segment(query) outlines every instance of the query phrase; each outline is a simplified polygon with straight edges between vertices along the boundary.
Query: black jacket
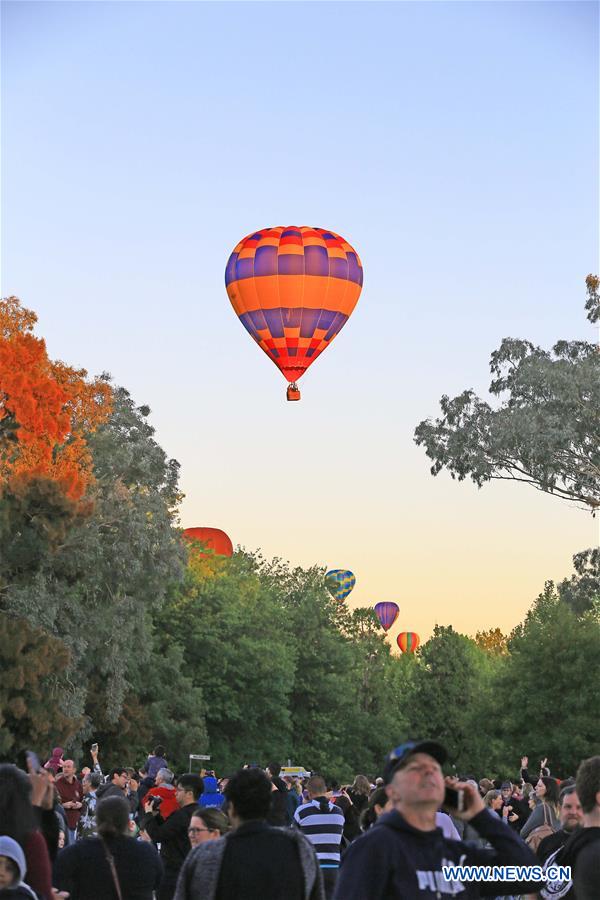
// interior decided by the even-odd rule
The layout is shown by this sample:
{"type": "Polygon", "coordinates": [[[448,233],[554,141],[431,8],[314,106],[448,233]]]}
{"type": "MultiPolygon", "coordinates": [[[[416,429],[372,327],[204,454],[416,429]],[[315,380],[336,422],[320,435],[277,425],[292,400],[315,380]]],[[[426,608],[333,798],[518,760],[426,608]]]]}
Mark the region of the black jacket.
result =
{"type": "Polygon", "coordinates": [[[267,820],[268,824],[276,826],[287,826],[291,824],[291,818],[289,814],[289,809],[287,796],[288,792],[285,783],[278,777],[273,777],[272,781],[277,789],[271,793],[271,802],[267,820]]]}
{"type": "Polygon", "coordinates": [[[160,843],[160,853],[166,872],[172,873],[178,872],[191,847],[188,834],[188,829],[192,815],[197,812],[198,808],[197,804],[193,803],[175,811],[164,821],[159,813],[155,816],[150,813],[145,815],[141,824],[155,843],[160,843]]]}
{"type": "MultiPolygon", "coordinates": [[[[571,867],[572,881],[556,881],[549,884],[539,892],[543,900],[559,897],[563,900],[597,900],[600,895],[600,827],[582,828],[575,830],[564,845],[550,853],[544,862],[545,868],[549,865],[571,867]]],[[[547,838],[542,843],[557,837],[558,833],[547,838]]]]}
{"type": "Polygon", "coordinates": [[[573,831],[568,832],[562,829],[542,839],[537,848],[536,854],[540,863],[544,864],[549,857],[564,846],[570,839],[581,828],[578,828],[573,831]]]}
{"type": "MultiPolygon", "coordinates": [[[[96,837],[90,837],[81,840],[59,852],[54,868],[53,884],[61,890],[68,891],[70,900],[115,900],[116,890],[102,840],[96,837]]],[[[152,900],[153,893],[159,886],[162,875],[162,864],[155,847],[150,843],[123,836],[106,841],[114,860],[123,898],[127,900],[152,900]]]]}

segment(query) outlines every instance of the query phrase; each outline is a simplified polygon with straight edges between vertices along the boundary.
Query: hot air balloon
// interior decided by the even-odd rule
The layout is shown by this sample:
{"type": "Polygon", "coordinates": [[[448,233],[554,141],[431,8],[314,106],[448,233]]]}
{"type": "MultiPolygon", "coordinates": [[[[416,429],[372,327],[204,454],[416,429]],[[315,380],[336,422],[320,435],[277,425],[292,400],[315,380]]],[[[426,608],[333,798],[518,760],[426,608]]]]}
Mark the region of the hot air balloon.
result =
{"type": "Polygon", "coordinates": [[[220,529],[207,527],[192,527],[183,530],[184,537],[188,540],[198,540],[205,544],[208,550],[211,550],[215,554],[230,557],[233,555],[233,546],[231,541],[227,534],[220,529]]]}
{"type": "Polygon", "coordinates": [[[227,293],[236,313],[246,329],[288,380],[287,400],[300,400],[300,394],[296,382],[344,326],[358,301],[363,281],[363,269],[358,255],[351,245],[336,233],[325,229],[302,226],[278,227],[260,229],[246,237],[236,245],[226,266],[225,279],[227,293]]]}
{"type": "Polygon", "coordinates": [[[397,604],[392,602],[379,602],[374,606],[374,610],[379,620],[381,625],[386,632],[392,627],[398,616],[399,612],[399,608],[397,604]]]}
{"type": "Polygon", "coordinates": [[[420,639],[418,634],[413,632],[401,632],[397,637],[397,642],[398,646],[403,653],[409,652],[414,653],[417,649],[420,643],[420,639]]]}
{"type": "Polygon", "coordinates": [[[326,573],[325,578],[325,584],[329,592],[337,601],[342,602],[347,598],[355,585],[356,579],[352,571],[336,569],[326,573]]]}

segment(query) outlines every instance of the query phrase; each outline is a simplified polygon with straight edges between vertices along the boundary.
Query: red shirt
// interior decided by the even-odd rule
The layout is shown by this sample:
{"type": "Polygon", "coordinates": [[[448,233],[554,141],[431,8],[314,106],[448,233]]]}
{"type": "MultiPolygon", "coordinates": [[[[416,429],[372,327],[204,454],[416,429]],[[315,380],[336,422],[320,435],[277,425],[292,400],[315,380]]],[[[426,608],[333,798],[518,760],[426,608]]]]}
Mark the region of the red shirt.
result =
{"type": "Polygon", "coordinates": [[[33,831],[27,835],[23,843],[23,849],[25,856],[27,870],[25,881],[43,900],[51,900],[52,896],[51,873],[51,865],[47,846],[43,835],[38,831],[33,831]]]}
{"type": "Polygon", "coordinates": [[[164,821],[175,811],[180,808],[176,798],[176,793],[172,786],[160,785],[160,786],[151,788],[144,797],[142,801],[142,806],[150,801],[150,797],[162,797],[163,801],[159,808],[160,814],[164,821]]]}
{"type": "MultiPolygon", "coordinates": [[[[81,803],[83,798],[83,791],[80,783],[75,776],[71,783],[63,775],[56,779],[55,785],[62,803],[75,801],[81,803]]],[[[67,808],[65,811],[66,818],[69,829],[74,830],[78,823],[81,813],[81,809],[67,808]]]]}

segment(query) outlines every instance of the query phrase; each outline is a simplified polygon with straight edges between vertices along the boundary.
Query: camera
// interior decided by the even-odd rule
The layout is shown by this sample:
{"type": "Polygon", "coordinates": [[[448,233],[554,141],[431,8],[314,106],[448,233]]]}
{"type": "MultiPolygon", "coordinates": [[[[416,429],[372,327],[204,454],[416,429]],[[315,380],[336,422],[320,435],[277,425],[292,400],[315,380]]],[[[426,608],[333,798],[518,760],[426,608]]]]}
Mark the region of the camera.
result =
{"type": "Polygon", "coordinates": [[[164,798],[163,798],[159,796],[154,796],[150,798],[152,807],[153,810],[157,810],[160,806],[163,801],[164,798]]]}

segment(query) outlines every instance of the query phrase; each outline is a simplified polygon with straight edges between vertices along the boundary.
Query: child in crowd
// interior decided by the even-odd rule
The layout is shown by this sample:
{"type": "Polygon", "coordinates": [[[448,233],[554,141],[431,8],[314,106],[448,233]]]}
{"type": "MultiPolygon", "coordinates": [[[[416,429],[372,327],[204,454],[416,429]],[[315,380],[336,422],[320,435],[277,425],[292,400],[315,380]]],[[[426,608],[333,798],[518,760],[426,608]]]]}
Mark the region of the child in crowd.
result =
{"type": "Polygon", "coordinates": [[[22,898],[36,898],[36,895],[31,888],[24,883],[23,879],[26,873],[26,865],[23,851],[18,843],[8,836],[0,836],[0,898],[4,900],[22,898]]]}

